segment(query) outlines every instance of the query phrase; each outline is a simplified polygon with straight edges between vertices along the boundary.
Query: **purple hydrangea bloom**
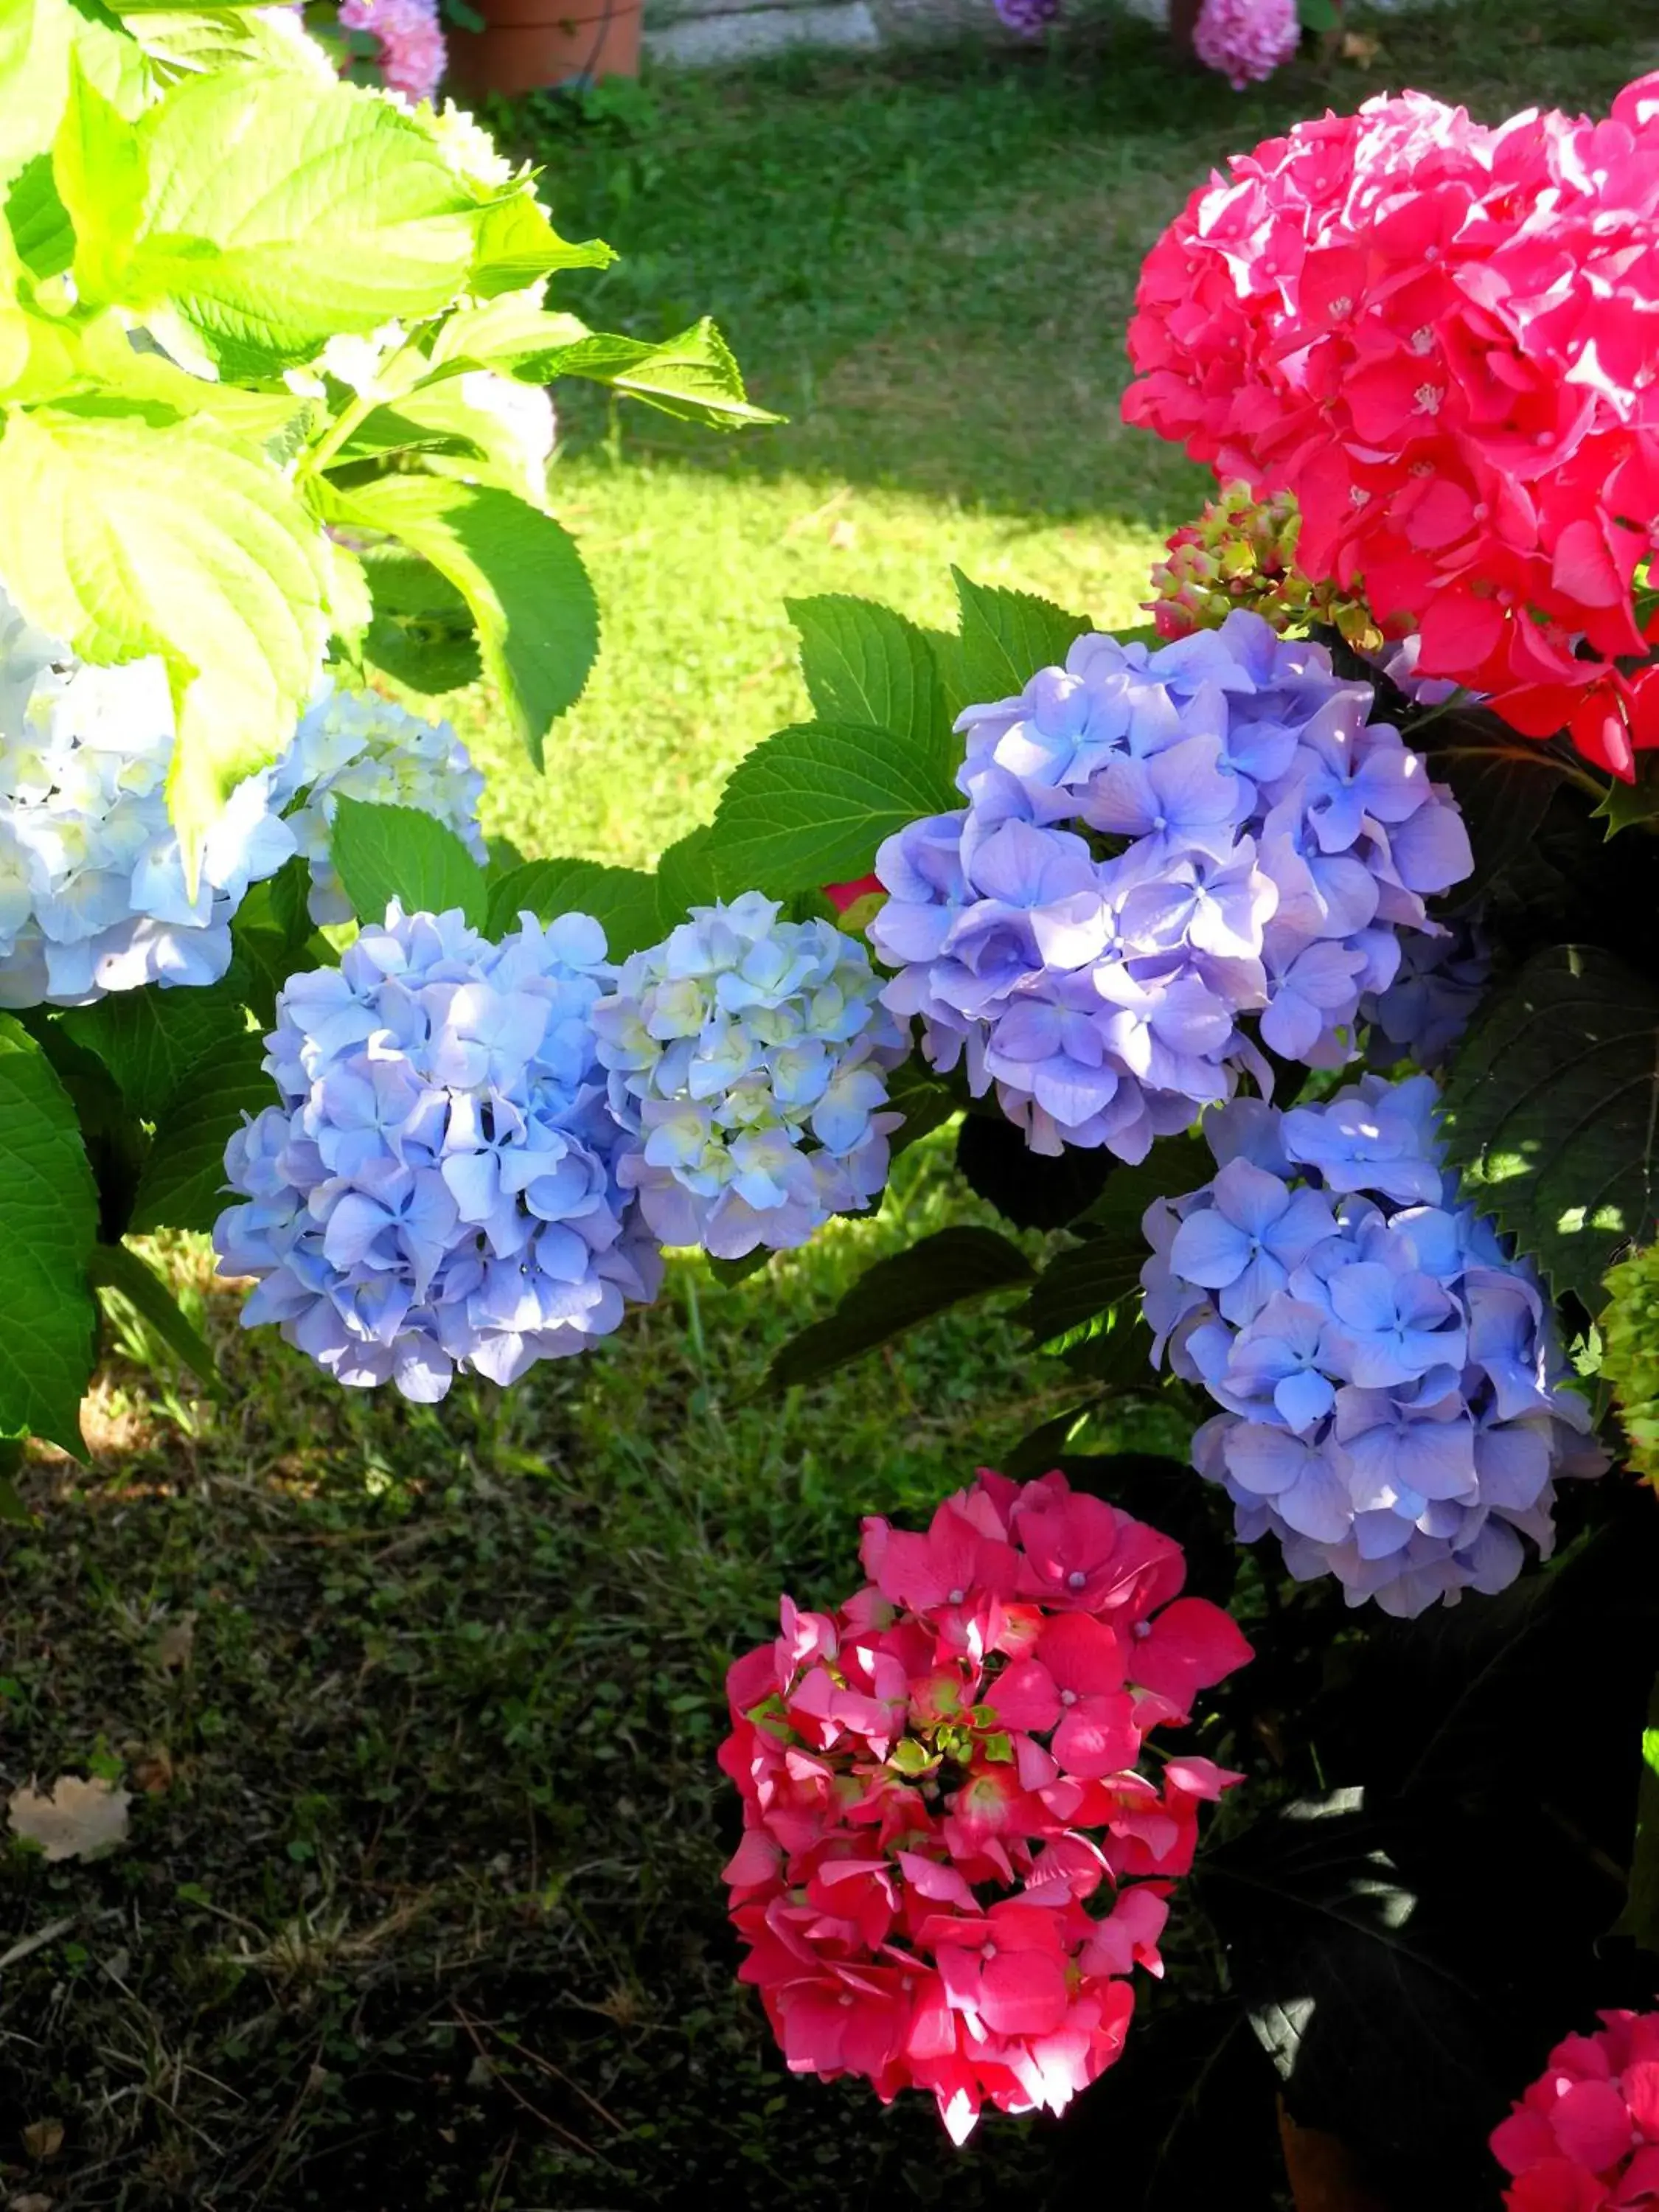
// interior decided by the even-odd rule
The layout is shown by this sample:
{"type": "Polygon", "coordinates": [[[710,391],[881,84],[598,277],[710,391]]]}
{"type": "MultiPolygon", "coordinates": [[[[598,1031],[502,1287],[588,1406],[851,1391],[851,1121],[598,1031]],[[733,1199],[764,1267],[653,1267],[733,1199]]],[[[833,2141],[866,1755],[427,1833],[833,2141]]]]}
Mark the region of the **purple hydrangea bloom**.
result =
{"type": "Polygon", "coordinates": [[[963,1060],[975,1096],[991,1088],[1037,1151],[1104,1145],[1129,1160],[1235,1091],[1242,1072],[1268,1080],[1259,1046],[1320,1067],[1354,1058],[1361,1008],[1389,991],[1400,970],[1401,935],[1432,930],[1425,901],[1469,872],[1472,855],[1455,804],[1391,726],[1369,722],[1373,691],[1338,678],[1319,645],[1280,638],[1261,616],[1245,611],[1158,649],[1099,635],[1077,640],[1064,667],[1042,671],[1018,697],[964,712],[963,810],[910,824],[881,848],[876,872],[890,896],[868,927],[872,944],[897,973],[884,995],[893,1012],[921,1018],[924,1051],[942,1069],[963,1060]]]}
{"type": "Polygon", "coordinates": [[[1409,1617],[1469,1586],[1491,1594],[1512,1581],[1523,1562],[1523,1534],[1547,1557],[1553,1545],[1553,1480],[1603,1471],[1586,1403],[1571,1389],[1551,1314],[1530,1264],[1510,1256],[1492,1226],[1458,1202],[1455,1176],[1444,1168],[1431,1079],[1394,1084],[1371,1075],[1325,1103],[1283,1113],[1241,1100],[1209,1116],[1205,1127],[1220,1170],[1200,1191],[1152,1206],[1143,1224],[1154,1252],[1141,1277],[1157,1358],[1204,1389],[1223,1409],[1194,1437],[1194,1465],[1228,1490],[1243,1539],[1276,1534],[1296,1577],[1335,1573],[1352,1605],[1373,1597],[1387,1612],[1409,1617]]]}
{"type": "Polygon", "coordinates": [[[511,1383],[538,1359],[576,1352],[619,1325],[626,1301],[653,1298],[660,1281],[660,1255],[619,1178],[629,1140],[609,1113],[592,1011],[614,977],[599,923],[574,914],[544,926],[528,914],[499,945],[486,942],[458,913],[405,915],[394,901],[384,926],[365,928],[336,968],[293,975],[280,995],[265,1064],[282,1097],[233,1137],[225,1157],[228,1183],[245,1198],[219,1217],[214,1239],[224,1273],[261,1279],[243,1310],[243,1326],[270,1322],[343,1384],[368,1388],[391,1380],[404,1396],[428,1403],[443,1398],[457,1370],[511,1383]]]}
{"type": "MultiPolygon", "coordinates": [[[[635,1139],[619,1169],[624,1187],[637,1190],[642,1217],[665,1244],[702,1246],[716,1257],[738,1258],[761,1246],[788,1249],[804,1243],[834,1213],[867,1206],[887,1180],[889,1135],[902,1117],[886,1111],[885,1072],[906,1056],[907,1041],[878,996],[878,982],[862,944],[824,921],[787,922],[775,902],[753,891],[727,903],[699,908],[659,945],[631,957],[592,1016],[613,1114],[635,1139]]],[[[1012,907],[987,920],[979,953],[990,969],[1005,957],[994,940],[1016,934],[1024,917],[1012,907]]]]}

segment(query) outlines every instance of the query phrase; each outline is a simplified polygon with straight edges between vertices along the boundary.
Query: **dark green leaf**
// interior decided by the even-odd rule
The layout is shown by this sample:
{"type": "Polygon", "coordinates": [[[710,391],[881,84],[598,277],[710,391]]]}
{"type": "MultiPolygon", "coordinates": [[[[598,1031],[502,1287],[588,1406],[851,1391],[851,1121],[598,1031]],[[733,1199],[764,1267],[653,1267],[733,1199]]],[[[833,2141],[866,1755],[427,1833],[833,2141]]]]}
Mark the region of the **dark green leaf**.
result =
{"type": "Polygon", "coordinates": [[[839,724],[811,724],[786,729],[764,740],[738,764],[724,789],[713,828],[710,850],[723,878],[776,895],[856,878],[870,872],[880,842],[918,817],[951,809],[960,802],[941,763],[884,732],[839,724]]]}
{"type": "Polygon", "coordinates": [[[961,757],[961,744],[952,732],[939,668],[927,633],[896,613],[876,603],[839,595],[826,595],[784,603],[801,639],[801,668],[813,709],[821,721],[884,730],[906,740],[918,754],[935,756],[946,775],[952,774],[961,757]]]}
{"type": "Polygon", "coordinates": [[[1302,27],[1321,34],[1340,29],[1342,20],[1334,0],[1297,0],[1297,20],[1302,27]]]}
{"type": "Polygon", "coordinates": [[[1388,1834],[1358,1789],[1298,1801],[1261,1814],[1248,1829],[1206,1852],[1192,1881],[1228,1951],[1231,1971],[1259,2039],[1286,2084],[1297,2120],[1350,2136],[1359,2083],[1367,2085],[1366,2148],[1405,2153],[1431,2130],[1443,2130],[1450,2113],[1485,2111],[1486,2021],[1481,1996],[1431,1945],[1417,1924],[1419,1897],[1388,1850],[1388,1834]]]}
{"type": "Polygon", "coordinates": [[[1022,1131],[999,1114],[969,1113],[964,1116],[957,1138],[956,1164],[970,1187],[1018,1227],[1048,1230],[1066,1226],[1097,1199],[1116,1163],[1104,1149],[1067,1148],[1057,1157],[1033,1153],[1022,1131]]]}
{"type": "MultiPolygon", "coordinates": [[[[143,1123],[102,1058],[76,1040],[62,1020],[33,1010],[24,1022],[40,1046],[72,1103],[98,1194],[100,1237],[117,1239],[125,1231],[149,1142],[143,1123]]],[[[149,996],[149,993],[132,993],[124,996],[149,996]]]]}
{"type": "Polygon", "coordinates": [[[475,619],[485,672],[495,686],[515,732],[539,768],[544,739],[552,724],[580,696],[599,648],[599,611],[592,586],[573,540],[554,519],[499,487],[419,472],[387,475],[353,488],[329,487],[331,518],[350,526],[384,532],[434,565],[465,599],[475,619]]]}
{"type": "Polygon", "coordinates": [[[1118,1303],[1139,1291],[1140,1270],[1149,1255],[1143,1240],[1138,1252],[1108,1237],[1095,1237],[1060,1254],[1044,1268],[1019,1316],[1039,1344],[1065,1346],[1118,1303]]]}
{"type": "Polygon", "coordinates": [[[18,1527],[33,1527],[34,1518],[12,1479],[0,1474],[0,1523],[18,1527]]]}
{"type": "Polygon", "coordinates": [[[725,1288],[733,1288],[765,1267],[774,1255],[768,1247],[757,1246],[749,1253],[735,1259],[709,1259],[708,1269],[716,1282],[725,1288]]]}
{"type": "Polygon", "coordinates": [[[1607,822],[1608,837],[1630,826],[1652,830],[1659,821],[1659,762],[1651,751],[1638,753],[1634,781],[1612,780],[1594,813],[1607,822]]]}
{"type": "Polygon", "coordinates": [[[429,562],[397,548],[379,545],[364,556],[364,568],[371,595],[374,616],[362,641],[362,657],[395,680],[425,696],[438,696],[476,681],[483,669],[475,619],[463,595],[429,562]]]}
{"type": "Polygon", "coordinates": [[[662,853],[655,872],[658,933],[664,935],[686,920],[692,908],[715,902],[721,895],[721,880],[712,850],[712,829],[705,825],[686,834],[662,853]]]}
{"type": "Polygon", "coordinates": [[[962,677],[970,702],[985,704],[1019,693],[1040,669],[1064,663],[1072,642],[1095,627],[1089,617],[1070,613],[1038,597],[1007,588],[977,585],[952,568],[961,608],[962,677]]]}
{"type": "Polygon", "coordinates": [[[579,912],[596,919],[605,931],[609,958],[616,962],[656,942],[659,935],[654,878],[641,872],[588,860],[554,859],[528,861],[489,884],[487,934],[497,939],[513,928],[520,913],[527,909],[545,922],[568,913],[579,912]]]}
{"type": "Polygon", "coordinates": [[[1659,1679],[1650,1693],[1648,1713],[1641,1740],[1641,1766],[1636,1828],[1625,1908],[1615,1930],[1650,1954],[1659,1954],[1659,1679]]]}
{"type": "Polygon", "coordinates": [[[109,994],[88,1006],[70,1010],[58,1017],[58,1024],[76,1043],[94,1054],[110,1072],[134,1114],[153,1121],[175,1091],[185,1071],[218,1044],[235,1040],[248,1028],[241,982],[228,978],[216,986],[164,990],[155,988],[109,994]]]}
{"type": "Polygon", "coordinates": [[[167,1227],[209,1231],[227,1202],[223,1152],[230,1138],[247,1117],[277,1102],[275,1086],[263,1068],[264,1042],[258,1034],[252,1033],[214,1051],[188,1072],[158,1121],[151,1150],[139,1187],[131,1227],[138,1233],[167,1227]]]}
{"type": "Polygon", "coordinates": [[[890,1139],[890,1148],[895,1156],[948,1121],[958,1109],[958,1102],[948,1086],[940,1081],[914,1056],[887,1073],[886,1083],[890,1105],[904,1115],[903,1125],[890,1139]]]}
{"type": "Polygon", "coordinates": [[[1651,1242],[1659,1228],[1659,991],[1648,979],[1598,947],[1558,947],[1538,954],[1486,1004],[1456,1054],[1444,1091],[1448,1158],[1462,1173],[1468,1194],[1540,1263],[1559,1296],[1573,1292],[1592,1313],[1603,1303],[1602,1275],[1623,1247],[1651,1242]]]}
{"type": "Polygon", "coordinates": [[[12,1016],[0,1014],[0,1431],[41,1435],[79,1458],[84,1455],[77,1416],[92,1366],[96,1316],[84,1273],[98,1221],[94,1182],[70,1098],[37,1042],[12,1016]]]}
{"type": "Polygon", "coordinates": [[[1568,783],[1589,781],[1582,762],[1564,740],[1539,741],[1522,737],[1488,710],[1468,707],[1436,716],[1407,732],[1408,742],[1424,750],[1432,777],[1450,786],[1468,829],[1475,864],[1474,874],[1455,887],[1452,895],[1461,903],[1480,896],[1530,850],[1553,801],[1568,783]]]}
{"type": "Polygon", "coordinates": [[[970,1299],[1031,1282],[1033,1269],[1018,1248],[993,1231],[956,1226],[939,1231],[903,1251],[877,1262],[853,1285],[830,1317],[806,1328],[774,1357],[767,1380],[775,1389],[817,1378],[921,1322],[970,1299]]]}
{"type": "Polygon", "coordinates": [[[125,1244],[99,1243],[94,1246],[88,1265],[88,1279],[94,1287],[118,1292],[152,1328],[179,1359],[215,1395],[220,1395],[216,1365],[210,1350],[183,1312],[164,1281],[125,1244]]]}
{"type": "Polygon", "coordinates": [[[399,898],[405,911],[440,914],[459,908],[473,927],[485,927],[490,899],[484,873],[453,830],[417,808],[379,805],[342,796],[338,802],[331,837],[331,856],[343,890],[360,921],[380,924],[392,897],[399,898]]]}

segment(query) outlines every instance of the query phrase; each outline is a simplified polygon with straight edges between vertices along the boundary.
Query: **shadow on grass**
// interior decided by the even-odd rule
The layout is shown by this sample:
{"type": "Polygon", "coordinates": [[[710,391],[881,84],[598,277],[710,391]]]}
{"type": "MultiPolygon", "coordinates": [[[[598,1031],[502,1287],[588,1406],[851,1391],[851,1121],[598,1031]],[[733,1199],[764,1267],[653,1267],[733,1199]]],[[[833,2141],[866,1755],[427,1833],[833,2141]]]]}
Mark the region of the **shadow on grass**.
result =
{"type": "MultiPolygon", "coordinates": [[[[1367,64],[1312,56],[1242,95],[1212,72],[1174,68],[1162,33],[1109,13],[1056,46],[850,59],[795,58],[729,77],[665,75],[585,124],[551,103],[506,112],[507,131],[545,166],[554,209],[566,230],[605,235],[623,257],[609,272],[562,280],[561,291],[592,320],[659,336],[711,312],[727,331],[758,399],[791,417],[787,429],[718,442],[630,410],[627,442],[699,470],[817,474],[1030,515],[1167,526],[1189,512],[1195,477],[1176,453],[1118,423],[1126,325],[1143,252],[1212,167],[1308,114],[1413,83],[1493,118],[1532,101],[1595,108],[1655,56],[1630,11],[1605,0],[1465,0],[1423,15],[1360,20],[1377,49],[1367,64]]],[[[576,450],[607,434],[605,403],[561,389],[568,433],[576,450]]]]}

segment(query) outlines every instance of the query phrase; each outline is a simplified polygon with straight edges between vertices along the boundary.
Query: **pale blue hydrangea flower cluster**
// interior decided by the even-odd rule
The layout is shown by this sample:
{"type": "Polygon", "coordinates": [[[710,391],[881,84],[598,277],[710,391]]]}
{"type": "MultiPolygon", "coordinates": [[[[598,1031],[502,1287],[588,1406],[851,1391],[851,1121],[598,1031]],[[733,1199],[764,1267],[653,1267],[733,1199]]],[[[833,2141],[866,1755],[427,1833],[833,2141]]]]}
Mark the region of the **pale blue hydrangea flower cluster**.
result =
{"type": "Polygon", "coordinates": [[[489,857],[477,817],[485,781],[448,722],[428,722],[374,691],[342,691],[325,678],[272,775],[273,802],[286,813],[295,843],[310,864],[309,913],[317,924],[343,923],[353,916],[331,859],[332,830],[340,798],[348,797],[369,804],[411,807],[432,815],[457,834],[482,866],[489,857]]]}
{"type": "Polygon", "coordinates": [[[908,1042],[877,999],[879,985],[862,945],[823,921],[786,921],[777,903],[756,892],[693,911],[661,945],[633,956],[623,965],[615,994],[593,1009],[599,1057],[609,1071],[611,1109],[638,1141],[618,1170],[624,1186],[637,1188],[643,1218],[665,1244],[704,1246],[715,1257],[738,1258],[760,1246],[789,1249],[804,1243],[834,1213],[868,1206],[887,1178],[889,1135],[902,1117],[886,1111],[885,1072],[905,1056],[908,1042]]]}
{"type": "Polygon", "coordinates": [[[1077,640],[1064,667],[1042,671],[1018,697],[965,712],[964,810],[914,823],[882,846],[876,871],[889,896],[867,933],[896,975],[883,995],[895,1012],[921,1017],[925,1052],[942,1069],[963,1060],[975,1096],[991,1089],[1037,1152],[1103,1145],[1130,1161],[1234,1091],[1242,1068],[1266,1087],[1267,1070],[1243,1019],[1274,1053],[1320,1067],[1353,1057],[1360,1000],[1395,981],[1401,932],[1430,928],[1425,901],[1470,872],[1469,842],[1454,802],[1391,725],[1370,723],[1371,687],[1338,678],[1322,647],[1280,638],[1261,617],[1239,610],[1220,626],[1156,649],[1097,634],[1077,640]]]}
{"type": "Polygon", "coordinates": [[[627,1300],[649,1300],[659,1285],[660,1255],[618,1179],[627,1139],[610,1112],[595,1049],[593,1009],[614,977],[599,923],[574,914],[544,927],[528,915],[499,945],[484,940],[459,914],[405,915],[394,901],[384,927],[367,926],[336,968],[294,975],[281,994],[265,1064],[282,1096],[230,1141],[227,1177],[247,1199],[220,1216],[214,1238],[225,1272],[261,1278],[243,1310],[243,1326],[270,1322],[343,1384],[369,1387],[391,1380],[405,1396],[429,1403],[443,1397],[458,1370],[511,1383],[538,1359],[577,1352],[619,1325],[627,1300]]]}
{"type": "Polygon", "coordinates": [[[156,658],[110,666],[83,664],[68,647],[30,626],[0,589],[0,1006],[75,1006],[145,984],[206,985],[222,978],[232,960],[229,921],[251,882],[273,874],[295,849],[292,833],[273,813],[269,775],[249,778],[236,788],[207,840],[198,890],[188,894],[179,846],[168,818],[164,789],[174,739],[174,717],[164,666],[156,658]]]}
{"type": "Polygon", "coordinates": [[[1225,1409],[1197,1431],[1194,1464],[1228,1492],[1243,1540],[1275,1534],[1297,1579],[1334,1572],[1353,1606],[1372,1598],[1387,1612],[1408,1618],[1471,1587],[1491,1595],[1512,1582],[1523,1563],[1522,1535],[1551,1552],[1555,1478],[1602,1472],[1587,1404],[1571,1388],[1550,1309],[1530,1264],[1510,1257],[1493,1228],[1457,1201],[1455,1175],[1443,1169],[1434,1079],[1424,1075],[1392,1084],[1372,1074],[1322,1103],[1279,1112],[1255,1100],[1237,1100],[1203,1124],[1220,1172],[1198,1192],[1150,1206],[1143,1224],[1154,1253],[1142,1273],[1146,1312],[1162,1358],[1225,1409]]]}

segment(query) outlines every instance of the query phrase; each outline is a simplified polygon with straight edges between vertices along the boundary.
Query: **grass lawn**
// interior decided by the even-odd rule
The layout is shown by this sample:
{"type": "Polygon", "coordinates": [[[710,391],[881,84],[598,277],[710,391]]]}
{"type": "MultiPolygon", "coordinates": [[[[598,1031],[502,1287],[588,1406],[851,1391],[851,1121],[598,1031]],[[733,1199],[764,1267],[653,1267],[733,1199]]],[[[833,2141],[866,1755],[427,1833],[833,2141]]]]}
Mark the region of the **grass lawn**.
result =
{"type": "MultiPolygon", "coordinates": [[[[182,1397],[137,1337],[118,1345],[90,1408],[91,1468],[42,1457],[27,1475],[39,1525],[0,1533],[0,1790],[64,1771],[120,1778],[135,1796],[129,1845],[88,1867],[0,1852],[0,2200],[32,2212],[327,2207],[583,2212],[659,2205],[804,2206],[847,2196],[985,2209],[1102,2187],[1113,2140],[1149,2129],[1127,2067],[1091,2093],[1082,2128],[988,2123],[966,2155],[951,2152],[928,2110],[788,2079],[733,1968],[718,1879],[736,1812],[713,1766],[728,1658],[766,1633],[781,1586],[808,1602],[851,1588],[862,1512],[917,1515],[1070,1400],[1069,1384],[995,1311],[942,1319],[899,1348],[779,1401],[758,1395],[769,1354],[882,1250],[972,1213],[942,1134],[909,1157],[882,1214],[732,1288],[676,1262],[663,1300],[583,1363],[544,1368],[510,1395],[466,1386],[434,1410],[333,1393],[279,1344],[243,1338],[191,1244],[167,1255],[227,1360],[224,1403],[182,1397]]],[[[493,769],[490,824],[532,849],[644,861],[708,812],[723,772],[757,738],[804,708],[781,601],[788,592],[856,590],[936,621],[949,611],[948,566],[1042,590],[1109,621],[1130,617],[1152,551],[1199,491],[1183,463],[1116,425],[1122,329],[1139,253],[1210,161],[1310,110],[1408,80],[1494,113],[1531,100],[1596,104],[1654,55],[1631,9],[1558,0],[1476,5],[1385,26],[1376,65],[1293,72],[1252,95],[1173,74],[1151,32],[1108,24],[1059,53],[824,63],[714,82],[661,80],[578,130],[525,112],[513,124],[548,161],[562,228],[610,236],[625,258],[568,291],[594,320],[656,335],[712,309],[785,429],[722,442],[573,399],[557,478],[607,611],[604,659],[538,781],[494,737],[488,700],[465,696],[456,715],[493,769]]]]}

